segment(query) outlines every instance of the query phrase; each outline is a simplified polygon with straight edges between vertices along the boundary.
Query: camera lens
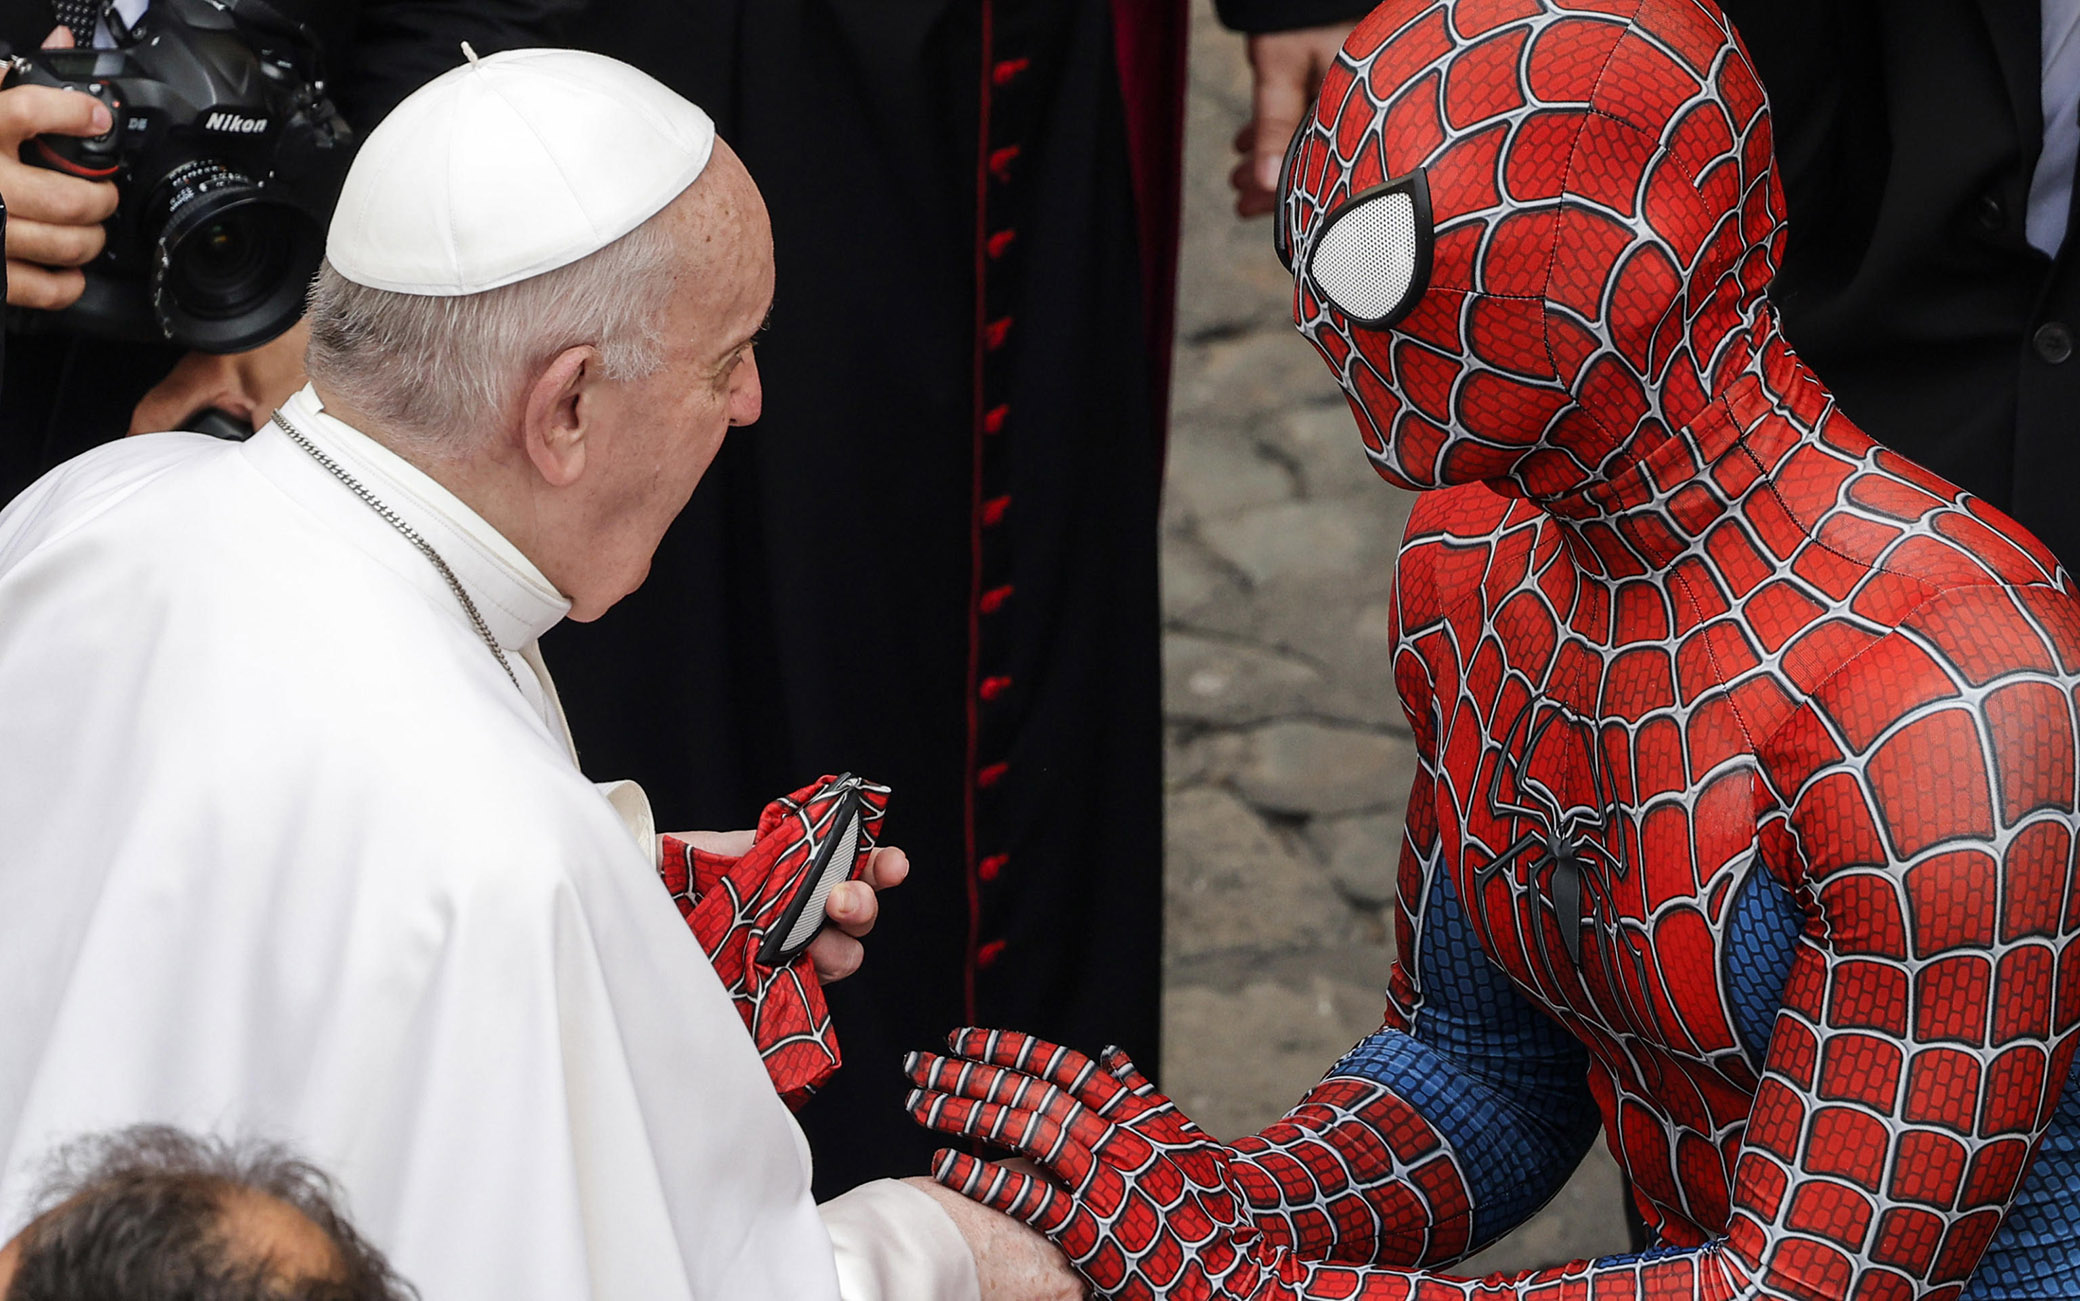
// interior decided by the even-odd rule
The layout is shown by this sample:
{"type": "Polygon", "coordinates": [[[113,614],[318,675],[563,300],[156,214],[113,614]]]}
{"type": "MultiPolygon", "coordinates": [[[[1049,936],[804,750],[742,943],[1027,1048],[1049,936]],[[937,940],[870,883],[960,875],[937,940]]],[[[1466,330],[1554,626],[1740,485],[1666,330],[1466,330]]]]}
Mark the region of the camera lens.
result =
{"type": "Polygon", "coordinates": [[[302,209],[274,197],[243,174],[213,160],[195,160],[172,171],[159,189],[157,256],[151,272],[152,303],[168,340],[206,351],[222,353],[253,348],[291,327],[301,314],[305,292],[320,258],[321,233],[314,219],[302,209]]]}
{"type": "Polygon", "coordinates": [[[288,243],[279,227],[266,222],[262,215],[249,209],[229,211],[187,235],[166,271],[168,293],[197,317],[226,320],[249,310],[253,296],[287,274],[288,243]]]}

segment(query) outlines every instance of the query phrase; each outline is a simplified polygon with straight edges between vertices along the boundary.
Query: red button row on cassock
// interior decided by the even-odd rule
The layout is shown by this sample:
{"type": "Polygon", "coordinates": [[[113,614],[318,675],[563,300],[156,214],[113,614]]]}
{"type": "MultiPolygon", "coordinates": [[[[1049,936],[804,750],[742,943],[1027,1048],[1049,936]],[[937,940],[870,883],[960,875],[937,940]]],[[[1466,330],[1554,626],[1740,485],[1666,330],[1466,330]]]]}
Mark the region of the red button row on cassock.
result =
{"type": "MultiPolygon", "coordinates": [[[[988,171],[999,183],[1009,182],[1011,167],[1022,151],[1016,144],[991,150],[987,162],[988,171]]],[[[1030,67],[1029,59],[1015,58],[998,61],[991,68],[991,81],[998,89],[1007,86],[1030,67]]],[[[984,328],[984,347],[993,352],[1001,348],[1007,340],[1014,321],[1007,315],[987,323],[984,328]]],[[[1013,595],[1014,587],[1008,584],[989,589],[978,597],[978,608],[983,615],[993,614],[1001,610],[1013,595]]],[[[1005,228],[987,236],[985,249],[990,260],[1002,259],[1016,240],[1016,228],[1005,228]]],[[[981,523],[991,528],[1002,523],[1010,504],[1010,497],[1004,494],[982,503],[981,523]]],[[[1012,687],[1010,676],[983,677],[976,690],[984,703],[995,701],[1012,687]]],[[[982,859],[977,866],[977,876],[986,883],[996,880],[1009,863],[1010,855],[998,852],[982,859]]],[[[982,767],[975,775],[976,786],[986,790],[998,784],[1008,772],[1009,763],[999,762],[982,767]]],[[[1002,432],[1009,417],[1009,405],[997,405],[983,415],[983,434],[996,435],[1002,432]]],[[[1001,955],[1007,943],[1000,939],[981,944],[975,955],[978,968],[991,967],[1001,955]]]]}

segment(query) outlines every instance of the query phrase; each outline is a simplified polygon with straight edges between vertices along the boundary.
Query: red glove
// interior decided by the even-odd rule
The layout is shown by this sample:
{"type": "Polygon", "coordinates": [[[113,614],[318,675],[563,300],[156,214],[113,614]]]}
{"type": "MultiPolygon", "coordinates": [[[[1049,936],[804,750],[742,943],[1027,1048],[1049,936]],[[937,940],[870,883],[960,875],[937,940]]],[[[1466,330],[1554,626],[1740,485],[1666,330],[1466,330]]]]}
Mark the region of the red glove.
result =
{"type": "MultiPolygon", "coordinates": [[[[1050,1235],[1097,1293],[1133,1301],[1297,1301],[1304,1265],[1257,1229],[1234,1153],[1185,1117],[1114,1047],[1097,1060],[1025,1034],[970,1028],[952,1034],[949,1054],[910,1054],[905,1066],[916,1088],[905,1106],[927,1128],[1016,1150],[1038,1163],[1047,1175],[1027,1174],[950,1149],[936,1154],[933,1175],[940,1183],[1050,1235]]],[[[1370,1293],[1335,1291],[1320,1295],[1371,1297],[1370,1293]]]]}
{"type": "MultiPolygon", "coordinates": [[[[752,849],[739,858],[728,858],[701,850],[671,835],[661,836],[659,873],[748,1027],[779,1095],[797,1110],[839,1067],[841,1054],[819,982],[806,952],[781,969],[761,966],[755,956],[768,931],[778,924],[838,803],[837,795],[811,799],[835,779],[829,776],[767,806],[761,817],[752,849]]],[[[890,792],[886,787],[864,782],[860,787],[861,835],[848,879],[859,877],[876,843],[890,792]]]]}

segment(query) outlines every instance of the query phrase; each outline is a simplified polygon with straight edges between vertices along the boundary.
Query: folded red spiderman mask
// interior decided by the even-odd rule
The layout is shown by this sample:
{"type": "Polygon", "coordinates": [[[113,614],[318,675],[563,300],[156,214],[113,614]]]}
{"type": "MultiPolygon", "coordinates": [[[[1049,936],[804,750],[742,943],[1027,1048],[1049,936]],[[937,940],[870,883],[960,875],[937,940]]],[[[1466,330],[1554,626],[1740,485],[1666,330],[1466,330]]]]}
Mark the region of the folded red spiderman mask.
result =
{"type": "MultiPolygon", "coordinates": [[[[769,804],[759,820],[752,849],[734,858],[707,852],[671,835],[660,836],[659,873],[750,1031],[778,1093],[791,1108],[798,1108],[839,1068],[842,1056],[820,984],[806,951],[776,966],[759,961],[774,932],[788,929],[790,906],[812,883],[805,881],[821,847],[844,830],[838,825],[856,800],[859,832],[844,879],[858,878],[875,848],[890,790],[866,781],[828,777],[769,804]]],[[[815,896],[806,903],[819,916],[824,899],[815,896]]]]}

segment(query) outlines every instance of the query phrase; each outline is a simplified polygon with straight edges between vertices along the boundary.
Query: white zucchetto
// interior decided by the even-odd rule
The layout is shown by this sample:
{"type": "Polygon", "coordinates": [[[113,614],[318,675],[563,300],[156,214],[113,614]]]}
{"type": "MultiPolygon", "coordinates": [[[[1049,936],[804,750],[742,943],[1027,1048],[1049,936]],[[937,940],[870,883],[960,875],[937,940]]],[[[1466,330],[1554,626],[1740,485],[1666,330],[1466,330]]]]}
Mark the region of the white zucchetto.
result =
{"type": "Polygon", "coordinates": [[[714,123],[705,112],[636,68],[604,56],[566,49],[516,50],[479,58],[465,48],[469,60],[406,97],[363,142],[349,172],[330,226],[326,257],[344,278],[367,287],[419,295],[454,296],[481,292],[539,275],[599,250],[663,209],[702,173],[714,148],[714,123]]]}

